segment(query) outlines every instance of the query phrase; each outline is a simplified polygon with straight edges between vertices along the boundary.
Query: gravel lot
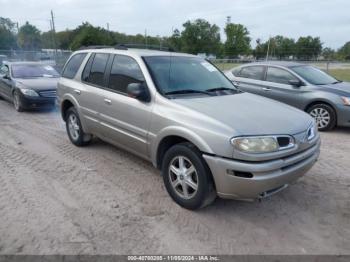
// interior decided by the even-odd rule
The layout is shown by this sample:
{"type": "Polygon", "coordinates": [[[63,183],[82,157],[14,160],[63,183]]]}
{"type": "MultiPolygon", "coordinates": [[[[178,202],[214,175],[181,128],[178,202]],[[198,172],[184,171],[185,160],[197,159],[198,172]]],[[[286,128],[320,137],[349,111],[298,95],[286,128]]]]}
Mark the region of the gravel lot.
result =
{"type": "Polygon", "coordinates": [[[17,113],[9,103],[0,100],[0,254],[213,254],[350,254],[350,129],[338,129],[332,132],[322,134],[322,153],[319,161],[311,171],[294,185],[267,200],[251,203],[218,199],[212,206],[196,212],[188,211],[177,206],[166,193],[159,172],[146,162],[97,139],[87,148],[77,148],[69,142],[61,119],[57,111],[45,112],[17,113]]]}

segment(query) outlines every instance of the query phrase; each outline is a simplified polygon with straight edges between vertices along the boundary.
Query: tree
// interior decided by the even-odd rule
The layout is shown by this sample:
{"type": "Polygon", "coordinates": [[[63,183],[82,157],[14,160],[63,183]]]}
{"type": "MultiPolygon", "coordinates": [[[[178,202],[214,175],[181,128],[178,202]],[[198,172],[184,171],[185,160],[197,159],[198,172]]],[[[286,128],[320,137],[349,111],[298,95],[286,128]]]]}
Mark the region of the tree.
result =
{"type": "Polygon", "coordinates": [[[176,28],[173,32],[172,36],[168,39],[168,40],[170,47],[174,48],[176,50],[181,50],[182,48],[182,43],[181,34],[179,30],[177,29],[176,28]]]}
{"type": "Polygon", "coordinates": [[[278,35],[271,39],[271,51],[272,55],[280,59],[289,58],[289,57],[294,55],[295,53],[295,40],[291,38],[283,37],[285,36],[278,35]]]}
{"type": "Polygon", "coordinates": [[[335,50],[331,49],[333,48],[326,47],[328,48],[324,48],[322,51],[322,56],[327,60],[332,60],[336,58],[336,54],[335,50]]]}
{"type": "Polygon", "coordinates": [[[238,24],[228,23],[225,28],[226,37],[226,41],[224,45],[225,55],[229,57],[236,57],[239,55],[245,55],[249,54],[251,48],[250,43],[251,39],[249,36],[249,32],[246,27],[242,26],[244,25],[238,24]]]}
{"type": "Polygon", "coordinates": [[[86,22],[87,23],[84,23],[76,29],[74,31],[74,38],[70,45],[71,49],[75,50],[81,47],[81,46],[100,45],[112,45],[114,41],[111,34],[106,30],[102,28],[98,27],[95,27],[90,24],[86,22]]]}
{"type": "Polygon", "coordinates": [[[322,50],[322,44],[319,37],[314,38],[310,36],[306,36],[308,37],[300,37],[296,43],[296,54],[299,59],[303,59],[307,60],[316,59],[321,54],[322,50]]]}
{"type": "Polygon", "coordinates": [[[221,46],[220,37],[220,29],[216,24],[212,25],[207,21],[202,19],[198,19],[193,22],[189,21],[183,24],[184,29],[181,33],[181,51],[194,54],[202,53],[211,54],[218,54],[220,51],[220,44],[221,46]]]}
{"type": "Polygon", "coordinates": [[[348,42],[344,45],[344,46],[339,49],[338,53],[341,59],[350,60],[350,41],[348,42]]]}
{"type": "Polygon", "coordinates": [[[37,50],[41,48],[41,41],[40,32],[36,27],[32,25],[28,22],[27,22],[21,27],[20,28],[18,34],[18,46],[25,50],[37,50]]]}
{"type": "Polygon", "coordinates": [[[17,47],[16,42],[15,34],[14,29],[15,25],[10,19],[6,18],[0,17],[0,49],[8,49],[15,48],[17,47]]]}

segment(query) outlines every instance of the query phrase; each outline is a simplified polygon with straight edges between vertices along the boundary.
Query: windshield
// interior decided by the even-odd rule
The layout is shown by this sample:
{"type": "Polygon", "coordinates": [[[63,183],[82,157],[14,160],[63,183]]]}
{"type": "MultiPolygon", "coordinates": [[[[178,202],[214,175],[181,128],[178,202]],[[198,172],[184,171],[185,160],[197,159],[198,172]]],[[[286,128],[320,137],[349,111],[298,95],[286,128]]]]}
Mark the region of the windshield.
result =
{"type": "Polygon", "coordinates": [[[331,76],[320,70],[314,67],[310,66],[295,66],[297,67],[293,67],[290,69],[299,75],[310,83],[316,85],[321,85],[334,84],[339,82],[339,81],[331,76]]]}
{"type": "Polygon", "coordinates": [[[49,77],[59,77],[59,75],[57,71],[51,66],[47,65],[12,65],[12,74],[14,78],[28,78],[49,77]]]}
{"type": "Polygon", "coordinates": [[[166,56],[152,56],[143,58],[148,66],[159,92],[165,95],[177,95],[181,94],[192,95],[220,95],[237,93],[237,89],[233,85],[220,71],[207,61],[200,58],[192,57],[166,56]]]}

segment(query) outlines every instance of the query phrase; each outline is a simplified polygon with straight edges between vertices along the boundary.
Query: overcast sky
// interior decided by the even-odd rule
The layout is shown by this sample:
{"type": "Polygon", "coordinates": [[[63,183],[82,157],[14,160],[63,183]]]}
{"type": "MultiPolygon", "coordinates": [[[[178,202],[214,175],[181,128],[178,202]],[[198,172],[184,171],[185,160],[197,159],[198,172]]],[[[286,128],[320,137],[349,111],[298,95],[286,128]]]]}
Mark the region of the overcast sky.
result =
{"type": "Polygon", "coordinates": [[[55,15],[56,30],[72,29],[86,20],[96,26],[106,27],[108,21],[111,30],[131,34],[144,33],[146,28],[149,35],[156,35],[169,36],[174,28],[181,29],[184,21],[199,18],[203,18],[218,25],[221,29],[225,26],[226,16],[232,16],[232,22],[244,24],[250,32],[253,39],[252,45],[257,37],[265,41],[269,36],[280,35],[296,38],[307,35],[320,36],[325,47],[340,48],[345,42],[350,41],[350,0],[200,0],[73,0],[0,0],[0,16],[9,18],[14,21],[18,21],[20,25],[29,20],[42,31],[48,31],[50,27],[49,21],[51,8],[55,15]]]}

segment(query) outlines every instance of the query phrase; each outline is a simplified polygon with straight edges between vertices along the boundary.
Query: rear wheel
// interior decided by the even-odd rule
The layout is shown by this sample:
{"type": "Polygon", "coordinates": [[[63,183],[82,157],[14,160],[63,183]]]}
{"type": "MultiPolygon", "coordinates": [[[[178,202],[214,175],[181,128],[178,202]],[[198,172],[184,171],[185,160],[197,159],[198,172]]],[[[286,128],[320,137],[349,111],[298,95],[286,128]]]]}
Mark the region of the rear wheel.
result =
{"type": "Polygon", "coordinates": [[[326,104],[316,104],[309,108],[307,111],[315,120],[318,128],[320,131],[326,131],[330,130],[334,128],[336,124],[336,114],[333,108],[326,104]]]}
{"type": "Polygon", "coordinates": [[[204,207],[212,203],[216,199],[216,194],[210,171],[207,165],[203,159],[199,151],[190,143],[181,143],[170,148],[165,154],[162,165],[162,173],[165,186],[169,194],[176,203],[185,208],[192,210],[204,207]]]}
{"type": "Polygon", "coordinates": [[[19,91],[15,90],[13,94],[13,103],[16,110],[16,111],[21,112],[23,112],[24,111],[20,97],[19,91]]]}
{"type": "Polygon", "coordinates": [[[67,110],[66,115],[66,127],[69,138],[72,143],[77,146],[84,146],[88,145],[91,141],[92,140],[92,136],[90,135],[85,133],[82,128],[79,116],[76,109],[72,107],[67,110]]]}

